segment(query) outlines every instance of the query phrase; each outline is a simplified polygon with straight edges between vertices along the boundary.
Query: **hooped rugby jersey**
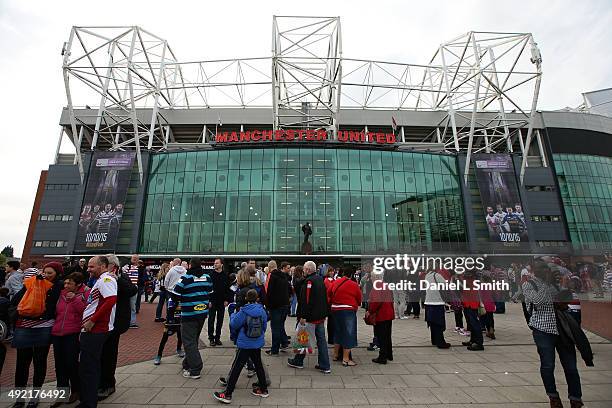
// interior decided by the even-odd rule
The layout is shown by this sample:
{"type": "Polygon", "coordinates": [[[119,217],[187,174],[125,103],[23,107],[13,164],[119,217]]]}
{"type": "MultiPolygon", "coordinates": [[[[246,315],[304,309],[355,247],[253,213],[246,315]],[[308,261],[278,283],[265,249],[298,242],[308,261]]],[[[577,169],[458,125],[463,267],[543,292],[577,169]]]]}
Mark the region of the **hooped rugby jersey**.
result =
{"type": "Polygon", "coordinates": [[[115,314],[117,295],[117,283],[115,278],[106,271],[98,279],[91,290],[87,301],[87,305],[83,315],[82,323],[89,321],[93,321],[94,325],[90,332],[95,333],[102,333],[112,331],[115,314]]]}

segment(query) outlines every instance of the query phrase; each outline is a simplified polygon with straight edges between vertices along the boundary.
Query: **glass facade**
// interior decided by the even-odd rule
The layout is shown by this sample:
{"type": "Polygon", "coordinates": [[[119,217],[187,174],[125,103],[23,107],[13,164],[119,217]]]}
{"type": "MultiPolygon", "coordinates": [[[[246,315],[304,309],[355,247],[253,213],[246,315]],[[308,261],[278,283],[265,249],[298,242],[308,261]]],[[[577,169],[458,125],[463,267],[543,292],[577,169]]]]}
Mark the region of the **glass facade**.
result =
{"type": "Polygon", "coordinates": [[[568,226],[572,243],[586,249],[593,249],[610,248],[612,241],[612,158],[586,155],[566,154],[555,154],[553,158],[568,226]]]}
{"type": "Polygon", "coordinates": [[[316,148],[267,148],[263,149],[237,149],[156,154],[152,157],[140,249],[141,253],[224,254],[299,253],[303,239],[301,227],[306,221],[311,224],[313,233],[310,239],[315,254],[360,254],[384,251],[452,250],[463,246],[466,239],[461,197],[455,156],[403,152],[316,148]]]}

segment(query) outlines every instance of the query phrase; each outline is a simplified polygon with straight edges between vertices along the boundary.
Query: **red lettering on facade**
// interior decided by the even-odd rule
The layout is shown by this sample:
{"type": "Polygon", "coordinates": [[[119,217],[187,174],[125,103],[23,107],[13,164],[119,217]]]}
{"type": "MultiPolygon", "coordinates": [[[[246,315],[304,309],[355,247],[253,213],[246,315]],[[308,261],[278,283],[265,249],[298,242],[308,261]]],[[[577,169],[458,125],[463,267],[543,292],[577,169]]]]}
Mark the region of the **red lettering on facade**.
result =
{"type": "MultiPolygon", "coordinates": [[[[215,135],[215,143],[221,143],[249,142],[284,141],[310,141],[317,142],[329,140],[329,135],[326,129],[280,129],[276,130],[256,130],[236,132],[220,132],[215,135]]],[[[335,141],[345,143],[345,142],[358,143],[372,143],[392,145],[397,142],[397,138],[394,133],[372,132],[349,130],[337,131],[337,137],[335,141]]]]}
{"type": "Polygon", "coordinates": [[[363,140],[363,132],[348,131],[349,135],[348,140],[351,142],[362,142],[363,140]]]}
{"type": "Polygon", "coordinates": [[[217,133],[215,139],[216,142],[219,143],[223,143],[227,142],[228,134],[230,133],[226,132],[221,132],[223,133],[217,133]]]}

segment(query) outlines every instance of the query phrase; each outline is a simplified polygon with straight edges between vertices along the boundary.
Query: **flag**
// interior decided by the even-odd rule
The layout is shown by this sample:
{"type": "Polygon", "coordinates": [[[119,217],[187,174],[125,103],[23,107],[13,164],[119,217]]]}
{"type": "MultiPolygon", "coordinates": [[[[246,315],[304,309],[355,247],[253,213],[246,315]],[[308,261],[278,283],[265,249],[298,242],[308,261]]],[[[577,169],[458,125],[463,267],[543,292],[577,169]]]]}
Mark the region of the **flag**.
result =
{"type": "Polygon", "coordinates": [[[397,131],[397,123],[394,117],[392,115],[392,127],[394,132],[397,131]]]}

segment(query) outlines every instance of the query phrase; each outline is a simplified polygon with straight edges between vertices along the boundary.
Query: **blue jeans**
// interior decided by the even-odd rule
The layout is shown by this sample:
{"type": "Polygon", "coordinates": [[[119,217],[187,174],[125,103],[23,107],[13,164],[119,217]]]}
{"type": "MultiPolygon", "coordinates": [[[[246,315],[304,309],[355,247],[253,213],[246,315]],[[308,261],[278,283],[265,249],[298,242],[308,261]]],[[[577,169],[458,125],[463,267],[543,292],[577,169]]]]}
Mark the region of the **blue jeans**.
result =
{"type": "Polygon", "coordinates": [[[284,306],[279,308],[270,310],[270,324],[272,332],[272,342],[271,353],[278,353],[281,346],[287,346],[289,342],[285,329],[285,322],[288,312],[288,306],[284,306]]]}
{"type": "Polygon", "coordinates": [[[580,379],[577,367],[575,347],[568,348],[562,344],[558,335],[551,334],[540,331],[536,329],[532,329],[533,336],[540,358],[540,372],[546,392],[549,397],[559,397],[554,376],[555,360],[555,349],[556,349],[563,368],[568,388],[569,400],[581,400],[582,395],[580,379]]]}
{"type": "MultiPolygon", "coordinates": [[[[327,344],[325,336],[325,323],[320,323],[315,325],[315,335],[317,342],[318,360],[318,364],[321,369],[330,369],[330,364],[327,344]]],[[[305,358],[305,354],[297,354],[292,361],[298,365],[302,365],[305,358]]]]}
{"type": "Polygon", "coordinates": [[[297,309],[297,298],[296,294],[293,294],[291,298],[290,313],[292,315],[296,315],[297,309]]]}
{"type": "Polygon", "coordinates": [[[130,298],[130,304],[131,314],[130,325],[133,325],[137,323],[136,318],[136,308],[138,293],[137,293],[130,298]]]}

